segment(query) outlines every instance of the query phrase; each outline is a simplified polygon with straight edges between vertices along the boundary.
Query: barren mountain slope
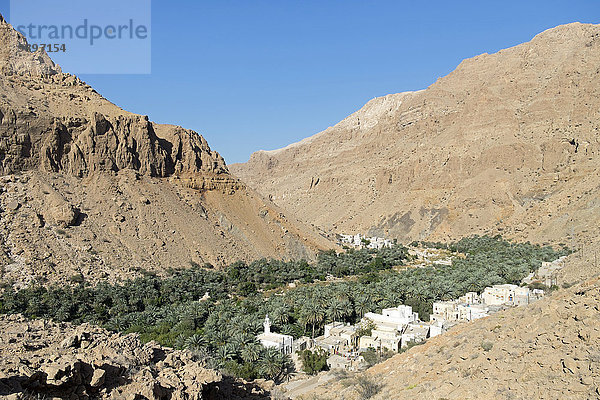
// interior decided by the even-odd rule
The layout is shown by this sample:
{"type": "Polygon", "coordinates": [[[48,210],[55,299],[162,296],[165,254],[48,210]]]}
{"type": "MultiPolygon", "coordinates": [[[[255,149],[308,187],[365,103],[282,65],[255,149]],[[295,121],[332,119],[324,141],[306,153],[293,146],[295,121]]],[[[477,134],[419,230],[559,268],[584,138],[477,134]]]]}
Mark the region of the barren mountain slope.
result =
{"type": "Polygon", "coordinates": [[[329,248],[333,245],[313,229],[283,215],[279,209],[230,175],[222,157],[211,149],[200,134],[175,126],[154,124],[146,117],[126,112],[109,102],[76,77],[62,72],[43,52],[31,53],[24,50],[25,39],[1,19],[0,27],[0,177],[0,255],[5,279],[26,281],[35,276],[48,280],[66,279],[76,273],[92,278],[127,277],[143,269],[161,272],[169,268],[187,267],[192,263],[221,265],[241,259],[311,257],[317,249],[329,248]]]}
{"type": "Polygon", "coordinates": [[[474,233],[500,233],[540,241],[562,242],[570,232],[588,237],[598,233],[600,218],[599,175],[600,75],[600,26],[574,23],[545,31],[527,43],[492,54],[484,54],[464,61],[450,74],[423,91],[390,95],[375,99],[337,125],[309,138],[280,150],[255,152],[247,163],[230,166],[231,171],[278,204],[308,222],[332,231],[349,233],[366,232],[408,240],[426,238],[455,238],[474,233]]]}
{"type": "MultiPolygon", "coordinates": [[[[598,278],[599,269],[577,253],[568,257],[564,273],[577,276],[582,269],[593,271],[594,276],[567,289],[561,289],[544,299],[530,305],[507,310],[479,320],[457,326],[449,331],[367,370],[364,374],[382,385],[382,390],[372,400],[395,399],[594,399],[600,397],[600,282],[598,278]]],[[[302,399],[340,400],[360,399],[355,377],[317,388],[302,399]]]]}

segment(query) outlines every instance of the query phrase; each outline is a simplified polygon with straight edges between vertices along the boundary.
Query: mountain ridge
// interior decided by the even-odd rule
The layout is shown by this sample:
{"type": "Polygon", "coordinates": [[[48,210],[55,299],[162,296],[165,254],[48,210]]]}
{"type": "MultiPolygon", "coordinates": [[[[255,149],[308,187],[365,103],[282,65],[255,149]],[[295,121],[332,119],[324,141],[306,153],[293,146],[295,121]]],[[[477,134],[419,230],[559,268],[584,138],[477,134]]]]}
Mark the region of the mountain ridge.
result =
{"type": "Polygon", "coordinates": [[[2,19],[0,25],[0,152],[0,255],[3,279],[24,285],[32,281],[47,282],[65,281],[74,276],[82,276],[91,283],[106,279],[111,281],[139,276],[144,271],[163,274],[170,268],[185,268],[195,264],[221,266],[240,260],[249,261],[260,258],[314,258],[317,251],[336,247],[325,235],[287,215],[283,211],[230,174],[223,158],[211,148],[200,134],[176,125],[155,124],[145,116],[133,114],[111,103],[74,75],[64,73],[42,49],[34,53],[27,51],[27,40],[2,19]]]}
{"type": "Polygon", "coordinates": [[[455,70],[423,90],[394,103],[371,117],[377,122],[372,126],[361,125],[359,118],[350,118],[366,111],[367,105],[335,126],[311,137],[310,141],[272,152],[255,152],[247,163],[230,165],[230,170],[264,195],[307,222],[336,233],[369,233],[405,241],[428,239],[453,239],[472,234],[498,234],[541,242],[570,240],[571,231],[581,238],[597,231],[582,222],[596,221],[596,195],[590,191],[599,183],[591,172],[596,170],[598,115],[596,104],[600,87],[598,25],[573,23],[543,31],[529,42],[490,54],[484,54],[462,61],[455,70]]]}

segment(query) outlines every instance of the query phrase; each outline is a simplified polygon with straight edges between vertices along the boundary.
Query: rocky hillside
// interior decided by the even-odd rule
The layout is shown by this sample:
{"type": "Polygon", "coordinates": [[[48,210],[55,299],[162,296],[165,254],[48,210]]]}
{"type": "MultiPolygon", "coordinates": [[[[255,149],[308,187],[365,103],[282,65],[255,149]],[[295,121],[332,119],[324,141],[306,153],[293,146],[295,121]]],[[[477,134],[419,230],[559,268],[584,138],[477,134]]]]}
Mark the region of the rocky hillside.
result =
{"type": "Polygon", "coordinates": [[[76,77],[65,73],[43,52],[30,53],[25,50],[26,40],[0,17],[0,177],[0,257],[4,279],[26,282],[33,278],[42,282],[69,278],[75,274],[91,279],[128,277],[146,270],[161,272],[167,269],[209,263],[216,265],[265,257],[287,258],[312,257],[318,249],[330,248],[332,244],[313,229],[285,216],[280,209],[230,175],[222,157],[210,148],[204,138],[195,132],[176,126],[154,124],[147,117],[126,112],[105,99],[76,77]]]}
{"type": "MultiPolygon", "coordinates": [[[[599,322],[600,298],[600,282],[597,276],[600,269],[575,253],[567,259],[566,276],[577,276],[584,265],[588,269],[593,269],[596,276],[530,305],[507,310],[483,319],[457,326],[449,331],[367,370],[362,376],[367,377],[367,381],[379,384],[379,392],[371,400],[396,399],[590,399],[600,397],[600,326],[599,322]]],[[[366,385],[361,386],[358,376],[349,376],[334,383],[317,388],[302,399],[341,400],[360,399],[366,385]]]]}
{"type": "Polygon", "coordinates": [[[27,393],[33,398],[98,399],[186,399],[190,400],[211,399],[267,399],[269,394],[257,386],[234,381],[214,371],[205,369],[203,363],[192,353],[164,348],[153,342],[142,344],[137,336],[132,334],[127,335],[115,334],[87,324],[76,327],[66,324],[58,324],[42,320],[31,321],[17,315],[13,316],[0,316],[0,330],[2,334],[0,341],[0,397],[7,399],[19,399],[27,393]]]}
{"type": "Polygon", "coordinates": [[[449,75],[440,79],[425,90],[379,97],[335,126],[307,139],[279,150],[255,152],[247,163],[230,166],[231,171],[278,204],[305,220],[329,231],[344,233],[368,232],[406,240],[429,238],[456,238],[475,233],[497,233],[540,241],[568,243],[569,236],[589,238],[597,234],[600,220],[600,198],[597,189],[600,184],[598,131],[600,123],[600,26],[575,23],[544,31],[529,42],[491,54],[484,54],[464,61],[449,75]]]}

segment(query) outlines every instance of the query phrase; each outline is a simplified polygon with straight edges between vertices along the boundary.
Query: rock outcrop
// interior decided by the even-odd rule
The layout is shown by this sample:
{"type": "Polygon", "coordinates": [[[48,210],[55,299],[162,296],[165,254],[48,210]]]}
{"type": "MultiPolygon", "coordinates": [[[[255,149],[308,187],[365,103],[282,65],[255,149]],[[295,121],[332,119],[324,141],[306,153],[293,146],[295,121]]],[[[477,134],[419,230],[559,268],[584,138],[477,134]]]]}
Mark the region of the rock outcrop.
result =
{"type": "Polygon", "coordinates": [[[90,283],[101,279],[116,280],[135,276],[145,271],[164,273],[167,269],[209,264],[220,266],[240,260],[249,261],[260,258],[312,258],[319,249],[331,248],[334,244],[313,228],[284,215],[283,211],[230,175],[223,159],[198,133],[178,126],[155,124],[145,116],[129,113],[112,104],[75,76],[62,72],[43,51],[27,52],[25,38],[0,17],[0,176],[4,177],[0,182],[0,254],[2,279],[19,284],[66,281],[73,275],[83,275],[90,283]]]}
{"type": "Polygon", "coordinates": [[[600,223],[599,171],[600,87],[600,26],[575,23],[546,30],[529,42],[491,54],[484,54],[464,61],[451,73],[420,92],[395,94],[375,99],[337,125],[307,139],[279,150],[255,152],[247,163],[230,166],[230,170],[264,195],[301,218],[326,230],[341,233],[366,233],[408,240],[457,238],[476,233],[501,234],[535,241],[570,242],[572,232],[575,240],[597,236],[600,223]]]}
{"type": "Polygon", "coordinates": [[[202,360],[192,353],[162,347],[154,342],[143,344],[137,335],[131,334],[126,335],[111,333],[100,328],[85,324],[75,327],[69,324],[59,324],[42,320],[32,321],[14,314],[14,316],[0,316],[0,355],[0,398],[17,399],[27,393],[40,398],[81,399],[156,399],[189,400],[212,399],[268,399],[268,394],[259,387],[225,378],[219,373],[205,368],[202,360]]]}

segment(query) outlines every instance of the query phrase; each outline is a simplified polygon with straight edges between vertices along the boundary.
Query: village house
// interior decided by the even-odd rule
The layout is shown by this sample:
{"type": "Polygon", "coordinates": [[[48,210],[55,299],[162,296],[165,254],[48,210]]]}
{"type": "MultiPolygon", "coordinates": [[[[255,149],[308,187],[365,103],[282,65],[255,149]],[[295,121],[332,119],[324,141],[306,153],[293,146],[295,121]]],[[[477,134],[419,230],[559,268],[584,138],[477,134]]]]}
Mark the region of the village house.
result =
{"type": "Polygon", "coordinates": [[[412,312],[412,307],[404,305],[397,306],[399,307],[383,309],[381,314],[369,312],[364,315],[363,319],[371,321],[377,325],[385,325],[396,326],[396,329],[400,330],[407,324],[419,320],[418,313],[412,312]]]}
{"type": "Polygon", "coordinates": [[[525,284],[539,283],[544,285],[547,287],[551,287],[558,284],[558,280],[557,276],[559,271],[563,268],[565,264],[565,260],[566,256],[562,256],[556,260],[549,262],[542,262],[541,267],[536,271],[531,273],[521,281],[525,284]]]}
{"type": "Polygon", "coordinates": [[[294,349],[293,337],[289,335],[280,334],[271,332],[271,324],[268,315],[266,315],[263,325],[265,331],[261,334],[257,335],[257,338],[264,347],[269,348],[275,348],[284,354],[291,354],[294,349]]]}
{"type": "Polygon", "coordinates": [[[491,287],[486,287],[481,297],[486,305],[502,305],[504,304],[514,306],[525,305],[530,303],[534,299],[530,299],[530,289],[527,287],[522,287],[511,284],[504,284],[502,285],[495,285],[491,287]]]}
{"type": "MultiPolygon", "coordinates": [[[[383,309],[381,314],[373,313],[366,313],[361,323],[362,326],[374,326],[369,336],[362,336],[359,340],[359,349],[364,350],[369,348],[373,348],[377,350],[388,350],[398,352],[402,348],[407,346],[409,341],[414,341],[419,342],[431,336],[431,325],[423,322],[419,320],[418,313],[412,312],[412,307],[404,305],[399,306],[394,308],[383,309]]],[[[434,335],[440,334],[442,331],[441,327],[435,327],[433,331],[434,335]]]]}
{"type": "Polygon", "coordinates": [[[485,317],[485,316],[489,315],[489,307],[484,304],[470,303],[465,303],[462,298],[457,300],[434,302],[433,305],[433,311],[430,317],[430,322],[441,321],[470,321],[485,317]]]}
{"type": "MultiPolygon", "coordinates": [[[[377,350],[382,350],[386,349],[390,351],[398,352],[401,347],[401,343],[402,339],[401,332],[397,327],[397,325],[389,324],[379,324],[376,329],[372,329],[371,335],[359,337],[359,346],[360,350],[366,350],[370,348],[377,350]]],[[[403,331],[404,327],[401,328],[403,331]]]]}
{"type": "Polygon", "coordinates": [[[544,296],[543,290],[536,289],[531,290],[527,287],[522,287],[511,284],[503,284],[485,288],[481,295],[474,292],[469,292],[455,300],[434,302],[430,321],[439,323],[450,322],[470,321],[485,317],[505,307],[524,305],[528,304],[544,296]]]}
{"type": "Polygon", "coordinates": [[[419,323],[421,324],[412,323],[407,325],[401,335],[401,341],[400,348],[406,348],[410,342],[418,343],[422,342],[429,337],[430,328],[430,324],[419,323]]]}
{"type": "Polygon", "coordinates": [[[377,237],[367,237],[360,234],[352,235],[340,234],[339,239],[340,243],[350,245],[356,248],[360,248],[379,249],[387,247],[391,247],[394,245],[393,241],[388,239],[377,237]]]}
{"type": "Polygon", "coordinates": [[[357,327],[349,324],[345,324],[341,322],[333,322],[324,326],[324,335],[315,338],[315,345],[332,354],[334,354],[346,351],[354,351],[358,346],[359,339],[357,327]]]}

